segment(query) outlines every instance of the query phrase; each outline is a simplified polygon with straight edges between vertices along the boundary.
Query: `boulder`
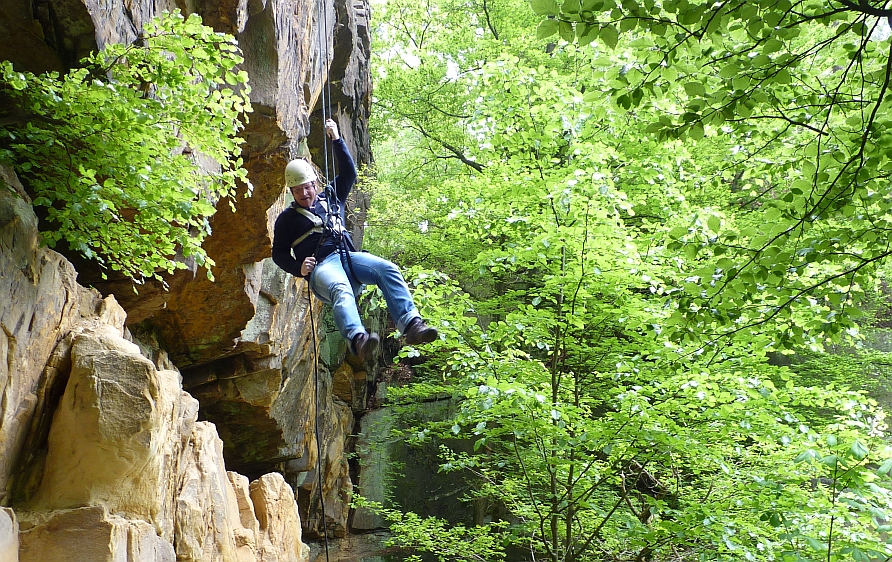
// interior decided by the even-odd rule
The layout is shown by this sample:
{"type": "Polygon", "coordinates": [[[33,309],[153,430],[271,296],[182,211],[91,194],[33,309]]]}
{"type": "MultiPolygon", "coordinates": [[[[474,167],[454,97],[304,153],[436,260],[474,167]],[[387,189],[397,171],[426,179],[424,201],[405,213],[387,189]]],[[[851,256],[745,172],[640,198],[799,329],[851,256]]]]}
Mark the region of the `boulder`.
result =
{"type": "Polygon", "coordinates": [[[53,407],[64,389],[67,370],[67,349],[71,342],[64,339],[73,327],[98,314],[103,302],[99,294],[77,285],[75,269],[60,254],[41,246],[37,226],[37,219],[19,181],[9,169],[0,167],[0,304],[0,384],[0,504],[8,505],[10,493],[23,485],[24,475],[14,473],[23,464],[39,461],[48,429],[53,407]]]}
{"type": "Polygon", "coordinates": [[[48,451],[42,478],[34,496],[26,503],[29,510],[44,511],[99,504],[118,514],[152,523],[161,535],[169,540],[173,537],[172,475],[176,470],[177,454],[184,440],[179,431],[189,431],[197,416],[197,403],[181,390],[178,373],[174,371],[158,371],[151,361],[140,355],[138,346],[125,340],[112,329],[87,330],[76,335],[71,350],[71,372],[64,395],[54,415],[48,441],[48,451]]]}
{"type": "Polygon", "coordinates": [[[7,562],[18,562],[19,558],[19,527],[15,512],[8,508],[0,508],[0,560],[7,562]]]}
{"type": "Polygon", "coordinates": [[[224,467],[222,452],[223,445],[211,423],[199,422],[194,425],[191,437],[180,455],[180,469],[176,477],[178,484],[174,517],[174,545],[179,562],[200,562],[219,559],[237,562],[252,562],[259,559],[257,549],[258,538],[254,524],[249,521],[246,528],[234,486],[224,467]]]}
{"type": "Polygon", "coordinates": [[[301,521],[292,489],[279,473],[270,473],[251,483],[250,488],[250,495],[258,519],[260,532],[260,562],[307,562],[309,555],[309,549],[301,540],[301,521]]]}
{"type": "Polygon", "coordinates": [[[19,562],[70,562],[74,560],[96,562],[177,562],[177,557],[170,543],[157,536],[152,525],[144,521],[128,519],[117,515],[110,514],[105,506],[92,506],[42,513],[23,513],[20,537],[21,543],[19,562]]]}

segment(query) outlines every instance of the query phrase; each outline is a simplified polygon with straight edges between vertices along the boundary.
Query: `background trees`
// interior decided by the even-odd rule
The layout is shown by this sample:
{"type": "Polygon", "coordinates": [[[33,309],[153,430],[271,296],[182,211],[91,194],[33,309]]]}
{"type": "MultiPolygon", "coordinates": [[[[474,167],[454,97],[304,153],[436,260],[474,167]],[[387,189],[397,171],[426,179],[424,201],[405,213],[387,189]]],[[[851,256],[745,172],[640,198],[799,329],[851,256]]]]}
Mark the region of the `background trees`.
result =
{"type": "Polygon", "coordinates": [[[405,264],[436,269],[449,276],[416,270],[416,295],[440,324],[445,337],[418,368],[425,381],[450,390],[462,401],[457,418],[411,433],[418,438],[465,436],[474,441],[475,455],[444,451],[442,468],[471,470],[477,477],[477,495],[512,525],[499,535],[535,559],[566,560],[776,559],[815,560],[885,558],[888,464],[883,410],[844,380],[818,386],[792,369],[769,364],[770,353],[821,352],[828,338],[858,337],[861,294],[874,291],[878,266],[888,253],[885,135],[877,125],[885,113],[889,42],[865,8],[799,3],[627,3],[536,0],[529,5],[540,18],[534,30],[525,2],[390,4],[377,19],[383,29],[376,106],[377,203],[365,241],[405,264]]]}

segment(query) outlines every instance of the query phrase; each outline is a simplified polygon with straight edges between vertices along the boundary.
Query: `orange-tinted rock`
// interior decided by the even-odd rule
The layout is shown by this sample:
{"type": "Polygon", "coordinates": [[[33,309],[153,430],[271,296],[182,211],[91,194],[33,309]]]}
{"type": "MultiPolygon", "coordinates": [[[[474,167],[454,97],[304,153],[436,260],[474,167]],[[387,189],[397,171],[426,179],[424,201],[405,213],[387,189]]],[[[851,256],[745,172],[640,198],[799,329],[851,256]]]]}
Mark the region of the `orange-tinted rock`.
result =
{"type": "MultiPolygon", "coordinates": [[[[304,506],[316,509],[318,494],[325,495],[329,531],[345,533],[351,483],[344,449],[353,428],[353,409],[362,404],[359,376],[352,377],[349,406],[333,398],[331,374],[343,357],[343,343],[321,324],[322,306],[308,301],[305,283],[278,270],[269,259],[273,221],[288,202],[280,180],[285,163],[295,155],[309,153],[321,162],[322,133],[319,99],[328,87],[335,104],[332,112],[359,165],[370,161],[366,124],[371,94],[368,76],[369,42],[366,2],[326,1],[322,46],[316,28],[319,4],[297,0],[249,3],[244,0],[185,4],[171,0],[110,4],[96,0],[64,0],[39,4],[32,14],[21,0],[12,0],[0,10],[0,31],[15,28],[38,42],[57,56],[39,64],[72,66],[84,52],[112,41],[132,41],[148,19],[164,10],[192,6],[217,30],[235,34],[244,52],[254,110],[245,129],[244,164],[254,188],[250,199],[238,194],[235,214],[224,201],[212,221],[213,234],[205,246],[216,263],[214,284],[200,271],[183,270],[165,278],[166,288],[154,282],[141,285],[137,294],[128,280],[99,278],[95,271],[79,266],[80,281],[115,299],[127,313],[128,328],[154,342],[141,350],[156,366],[132,367],[147,381],[177,367],[188,389],[201,401],[202,417],[216,424],[228,463],[255,478],[271,470],[282,470],[304,506]],[[316,489],[317,426],[322,445],[322,490],[316,489]]],[[[76,284],[74,268],[58,254],[38,247],[33,218],[11,220],[29,205],[0,197],[0,302],[17,303],[0,311],[0,389],[8,387],[0,419],[0,502],[9,489],[23,501],[47,484],[40,484],[46,467],[48,482],[65,480],[47,450],[50,425],[72,369],[70,351],[81,332],[74,329],[86,320],[95,322],[103,297],[76,284]]],[[[84,483],[79,491],[41,491],[36,499],[59,506],[94,492],[108,500],[114,486],[84,483]]],[[[159,403],[132,398],[127,391],[120,401],[132,410],[120,415],[153,424],[147,411],[159,403]]],[[[136,431],[112,439],[128,454],[141,459],[140,439],[152,442],[153,434],[136,431]]],[[[367,199],[358,192],[350,207],[355,211],[354,238],[358,243],[367,199]]],[[[168,513],[167,500],[156,498],[138,509],[168,513]]],[[[133,517],[145,517],[154,523],[169,519],[128,508],[133,517]]],[[[100,449],[108,443],[84,433],[88,448],[100,449]]],[[[242,527],[235,551],[252,543],[242,527]]],[[[318,513],[307,526],[314,533],[322,532],[318,513]]],[[[122,314],[111,323],[126,337],[122,314]]]]}

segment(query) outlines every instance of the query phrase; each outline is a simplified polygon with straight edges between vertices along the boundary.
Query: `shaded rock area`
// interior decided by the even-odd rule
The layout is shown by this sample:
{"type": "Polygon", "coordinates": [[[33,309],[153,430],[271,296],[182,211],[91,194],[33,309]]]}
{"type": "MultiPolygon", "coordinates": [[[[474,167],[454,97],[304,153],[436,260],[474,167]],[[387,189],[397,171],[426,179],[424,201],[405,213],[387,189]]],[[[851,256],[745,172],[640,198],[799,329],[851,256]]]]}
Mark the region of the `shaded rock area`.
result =
{"type": "MultiPolygon", "coordinates": [[[[103,276],[95,264],[39,247],[38,223],[24,189],[9,169],[0,174],[0,507],[0,560],[55,560],[304,560],[309,554],[302,537],[349,537],[350,500],[356,475],[349,462],[353,432],[374,388],[375,370],[345,359],[346,348],[318,301],[310,298],[305,282],[283,273],[269,260],[273,221],[290,201],[281,180],[285,162],[297,156],[310,156],[329,177],[337,172],[324,166],[323,116],[334,117],[360,168],[371,161],[367,124],[370,103],[368,2],[364,0],[224,0],[220,2],[59,0],[5,0],[0,8],[0,59],[11,60],[17,69],[38,72],[72,69],[85,54],[110,43],[136,41],[145,23],[167,9],[198,13],[207,25],[236,36],[244,53],[254,110],[244,131],[243,159],[253,190],[241,186],[232,212],[227,201],[219,204],[205,248],[216,264],[212,283],[201,269],[186,270],[135,287],[126,279],[103,276]],[[91,537],[92,550],[82,552],[72,536],[91,537]]],[[[359,244],[368,200],[359,185],[347,205],[350,225],[359,244]]]]}
{"type": "Polygon", "coordinates": [[[0,167],[0,302],[4,303],[0,311],[0,439],[0,501],[8,506],[12,490],[23,485],[29,470],[24,470],[16,477],[17,464],[33,465],[41,460],[41,450],[36,444],[45,439],[53,409],[64,391],[69,363],[70,331],[87,318],[98,314],[102,302],[99,294],[79,286],[76,282],[76,272],[61,255],[40,247],[36,218],[18,180],[9,170],[0,167]]]}
{"type": "MultiPolygon", "coordinates": [[[[451,419],[458,405],[451,396],[444,395],[436,399],[398,407],[388,404],[386,397],[387,383],[378,385],[376,399],[381,406],[363,416],[359,423],[355,452],[360,469],[356,490],[365,498],[378,503],[386,508],[410,511],[423,516],[435,516],[468,526],[481,523],[483,516],[475,512],[481,505],[470,509],[463,499],[474,480],[468,471],[440,472],[440,440],[432,439],[421,445],[411,446],[402,438],[394,437],[394,429],[400,432],[427,422],[451,419]]],[[[358,507],[352,515],[351,528],[356,532],[375,531],[386,526],[383,517],[366,507],[358,507]]],[[[442,442],[453,450],[473,454],[473,442],[469,440],[447,440],[442,442]]]]}
{"type": "Polygon", "coordinates": [[[383,532],[375,532],[348,536],[341,539],[336,539],[329,541],[327,554],[323,545],[315,544],[310,547],[310,562],[385,562],[393,560],[404,560],[404,556],[397,558],[386,556],[391,551],[397,551],[384,545],[389,535],[383,532]]]}

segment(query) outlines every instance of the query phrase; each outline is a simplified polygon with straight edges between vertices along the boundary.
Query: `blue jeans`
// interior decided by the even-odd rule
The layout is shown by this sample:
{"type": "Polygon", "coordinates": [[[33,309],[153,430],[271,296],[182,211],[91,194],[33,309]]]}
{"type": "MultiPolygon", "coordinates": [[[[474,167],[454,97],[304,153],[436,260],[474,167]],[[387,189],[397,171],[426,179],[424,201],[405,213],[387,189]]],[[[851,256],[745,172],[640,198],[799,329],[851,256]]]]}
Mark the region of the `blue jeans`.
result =
{"type": "Polygon", "coordinates": [[[412,300],[408,287],[397,266],[391,262],[366,252],[349,252],[350,261],[355,280],[348,265],[346,253],[334,252],[316,266],[310,277],[310,287],[319,298],[332,307],[335,323],[340,333],[348,342],[352,350],[353,337],[366,331],[361,321],[355,300],[363,285],[377,285],[382,291],[390,314],[398,330],[404,333],[409,323],[420,316],[412,300]]]}

